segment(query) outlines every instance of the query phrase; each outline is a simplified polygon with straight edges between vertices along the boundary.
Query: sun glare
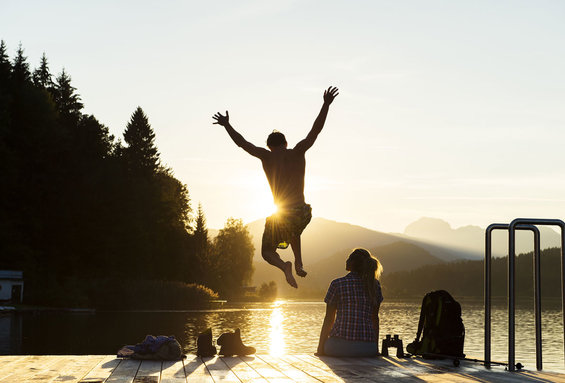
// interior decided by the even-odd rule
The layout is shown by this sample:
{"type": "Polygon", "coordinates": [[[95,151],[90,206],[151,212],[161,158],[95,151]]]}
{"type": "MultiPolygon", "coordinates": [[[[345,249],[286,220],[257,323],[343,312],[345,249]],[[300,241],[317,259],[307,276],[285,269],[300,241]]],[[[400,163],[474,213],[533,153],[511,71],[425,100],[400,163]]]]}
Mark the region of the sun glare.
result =
{"type": "Polygon", "coordinates": [[[263,193],[261,196],[254,201],[256,205],[255,209],[259,217],[267,217],[273,214],[278,210],[270,194],[263,193]]]}
{"type": "Polygon", "coordinates": [[[258,175],[250,176],[245,180],[245,185],[253,202],[249,207],[249,216],[255,219],[267,217],[273,214],[278,210],[274,203],[268,183],[263,174],[258,175]]]}
{"type": "Polygon", "coordinates": [[[284,331],[283,325],[284,319],[282,310],[282,306],[286,301],[278,300],[273,303],[273,310],[271,314],[270,321],[270,338],[271,342],[270,347],[270,355],[277,356],[284,355],[285,351],[284,331]]]}

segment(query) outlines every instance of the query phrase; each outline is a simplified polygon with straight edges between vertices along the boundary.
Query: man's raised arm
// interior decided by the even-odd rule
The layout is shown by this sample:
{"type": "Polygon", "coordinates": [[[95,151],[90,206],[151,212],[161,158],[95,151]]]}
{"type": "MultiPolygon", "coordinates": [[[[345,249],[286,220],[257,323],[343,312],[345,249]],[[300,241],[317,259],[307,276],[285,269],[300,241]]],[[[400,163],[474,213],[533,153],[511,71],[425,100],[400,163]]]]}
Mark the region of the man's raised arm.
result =
{"type": "Polygon", "coordinates": [[[327,90],[325,90],[323,96],[324,102],[318,116],[314,122],[313,126],[306,138],[301,141],[296,145],[294,149],[304,151],[308,150],[314,143],[317,137],[322,130],[324,126],[328,111],[329,111],[329,106],[333,101],[338,94],[338,88],[330,86],[327,90]]]}
{"type": "Polygon", "coordinates": [[[263,154],[268,152],[266,149],[258,147],[245,140],[242,135],[233,128],[229,122],[229,114],[227,110],[225,117],[218,112],[212,117],[216,121],[212,124],[218,124],[224,127],[229,135],[232,139],[236,145],[240,147],[253,156],[260,158],[263,154]]]}

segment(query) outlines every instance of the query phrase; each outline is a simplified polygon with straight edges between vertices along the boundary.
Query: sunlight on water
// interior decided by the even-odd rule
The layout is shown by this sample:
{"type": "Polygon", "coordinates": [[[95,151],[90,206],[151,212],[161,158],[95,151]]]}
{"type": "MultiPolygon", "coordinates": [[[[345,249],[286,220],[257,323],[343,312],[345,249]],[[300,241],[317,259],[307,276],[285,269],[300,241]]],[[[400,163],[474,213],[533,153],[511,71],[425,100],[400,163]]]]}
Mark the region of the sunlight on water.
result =
{"type": "Polygon", "coordinates": [[[273,310],[270,317],[270,354],[276,356],[284,355],[285,351],[284,330],[283,324],[284,320],[283,313],[283,309],[282,305],[286,302],[284,301],[275,301],[273,305],[273,310]]]}
{"type": "MultiPolygon", "coordinates": [[[[187,353],[196,353],[196,336],[208,328],[212,328],[214,346],[217,338],[223,333],[240,328],[244,344],[255,347],[258,354],[313,354],[316,350],[319,335],[325,312],[325,304],[321,302],[281,301],[271,303],[233,303],[214,310],[201,310],[170,312],[99,312],[95,314],[82,314],[58,312],[25,313],[0,315],[0,354],[113,354],[123,345],[134,344],[143,340],[147,334],[160,335],[175,335],[187,353]]],[[[416,336],[421,300],[384,300],[380,313],[380,339],[389,334],[398,334],[406,347],[416,336]]],[[[543,342],[543,370],[564,370],[562,315],[559,302],[549,300],[542,302],[543,342]]],[[[532,302],[517,302],[516,315],[516,360],[531,370],[535,368],[535,337],[532,302]]],[[[482,299],[470,300],[459,300],[462,306],[462,316],[466,331],[464,350],[468,357],[482,359],[484,351],[484,312],[482,299]]],[[[506,360],[508,348],[507,329],[508,323],[506,301],[493,302],[492,313],[492,360],[506,360]]]]}

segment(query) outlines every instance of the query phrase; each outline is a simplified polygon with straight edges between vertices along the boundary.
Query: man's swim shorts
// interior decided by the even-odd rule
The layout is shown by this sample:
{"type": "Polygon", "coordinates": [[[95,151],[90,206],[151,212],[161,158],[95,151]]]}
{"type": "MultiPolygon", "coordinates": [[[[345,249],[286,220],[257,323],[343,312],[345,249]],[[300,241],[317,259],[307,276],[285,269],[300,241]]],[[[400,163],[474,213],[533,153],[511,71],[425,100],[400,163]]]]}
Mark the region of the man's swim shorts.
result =
{"type": "Polygon", "coordinates": [[[310,221],[312,217],[310,204],[304,204],[304,205],[288,209],[283,209],[272,215],[266,219],[265,227],[262,239],[262,245],[269,247],[275,246],[280,249],[286,249],[289,245],[290,239],[299,237],[310,221]]]}

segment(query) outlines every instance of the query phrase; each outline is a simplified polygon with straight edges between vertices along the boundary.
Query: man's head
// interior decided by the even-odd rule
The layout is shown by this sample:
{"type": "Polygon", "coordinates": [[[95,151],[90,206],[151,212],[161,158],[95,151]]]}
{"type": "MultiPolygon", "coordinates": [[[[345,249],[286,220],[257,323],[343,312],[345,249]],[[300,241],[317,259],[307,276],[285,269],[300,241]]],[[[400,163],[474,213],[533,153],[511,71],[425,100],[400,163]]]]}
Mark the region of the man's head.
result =
{"type": "Polygon", "coordinates": [[[287,142],[285,137],[283,133],[279,132],[280,131],[273,130],[273,132],[268,136],[267,141],[267,145],[271,150],[275,148],[281,147],[286,148],[287,146],[287,142]]]}

